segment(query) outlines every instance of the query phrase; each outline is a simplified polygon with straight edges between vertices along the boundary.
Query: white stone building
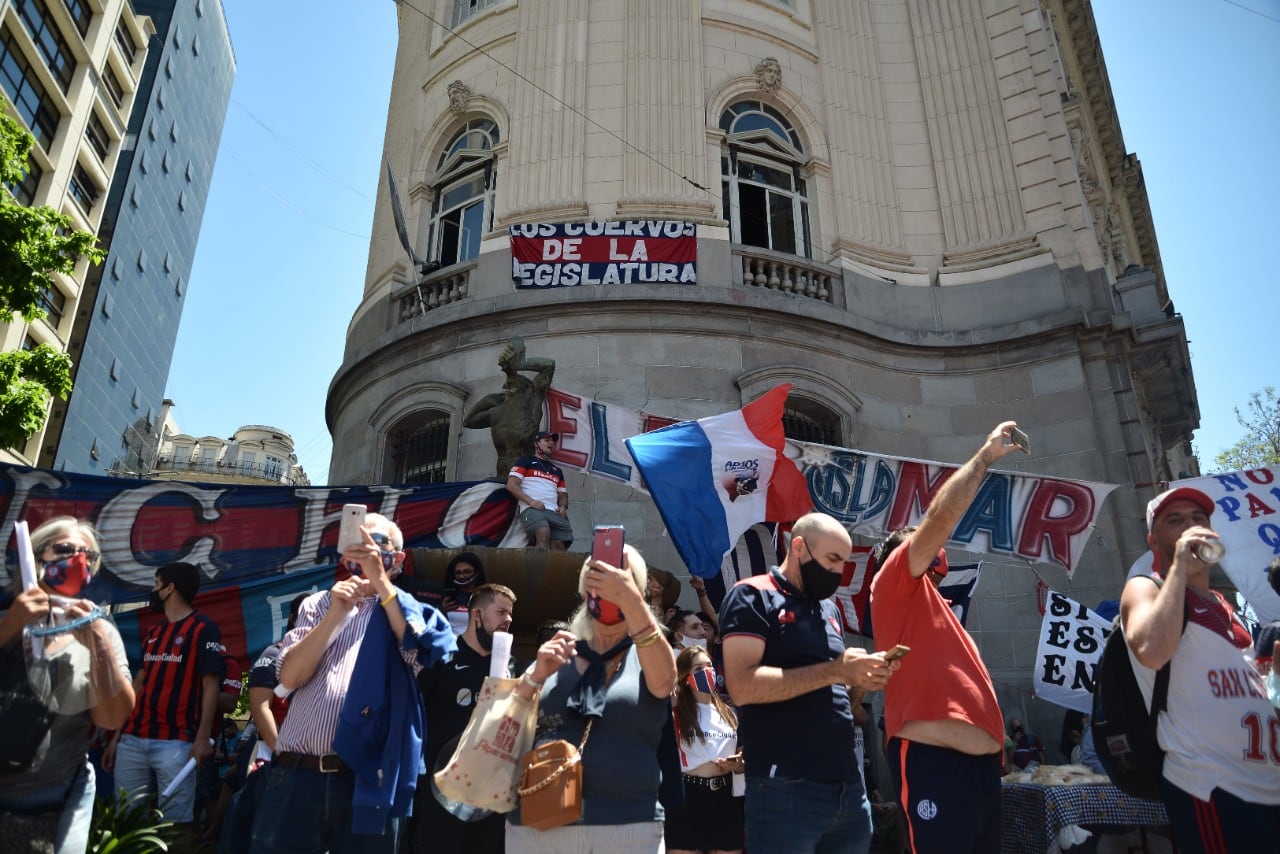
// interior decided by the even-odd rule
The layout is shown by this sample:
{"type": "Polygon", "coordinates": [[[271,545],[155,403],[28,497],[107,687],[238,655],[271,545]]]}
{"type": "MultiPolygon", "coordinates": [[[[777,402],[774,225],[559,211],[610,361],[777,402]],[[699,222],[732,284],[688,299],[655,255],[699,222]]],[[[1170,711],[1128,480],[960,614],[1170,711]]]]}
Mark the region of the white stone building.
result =
{"type": "MultiPolygon", "coordinates": [[[[383,178],[364,290],[326,406],[334,441],[331,482],[387,483],[427,477],[465,481],[493,476],[495,456],[487,432],[462,428],[462,412],[502,385],[496,359],[510,335],[522,336],[530,354],[556,360],[555,387],[677,419],[737,409],[783,380],[795,384],[787,428],[801,437],[874,452],[959,463],[968,457],[995,423],[1014,417],[1033,438],[1034,456],[1011,464],[1025,471],[1118,484],[1074,579],[1052,566],[1035,568],[1050,584],[1089,604],[1117,596],[1127,566],[1145,549],[1141,510],[1158,482],[1197,472],[1189,441],[1199,419],[1185,332],[1168,293],[1138,159],[1125,150],[1088,0],[423,0],[426,14],[403,3],[384,152],[404,202],[407,234],[429,273],[414,270],[399,242],[383,178]],[[645,284],[517,290],[512,283],[508,225],[641,219],[691,220],[697,224],[697,285],[645,284]]],[[[1036,575],[1023,565],[994,560],[982,580],[969,624],[1002,691],[1026,685],[1040,620],[1035,604],[1036,575]]],[[[571,473],[572,520],[580,542],[597,522],[620,522],[654,564],[682,569],[648,498],[615,484],[571,473]]]]}

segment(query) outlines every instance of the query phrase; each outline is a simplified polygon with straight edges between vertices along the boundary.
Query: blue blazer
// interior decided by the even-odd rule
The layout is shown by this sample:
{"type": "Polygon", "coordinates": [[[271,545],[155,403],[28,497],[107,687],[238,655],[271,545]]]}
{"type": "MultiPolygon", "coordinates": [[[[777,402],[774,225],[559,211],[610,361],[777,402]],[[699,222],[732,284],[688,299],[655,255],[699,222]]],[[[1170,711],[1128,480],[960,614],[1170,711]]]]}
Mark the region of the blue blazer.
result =
{"type": "Polygon", "coordinates": [[[352,678],[340,714],[334,749],[356,775],[352,809],[352,829],[353,833],[384,834],[388,817],[410,815],[419,774],[423,773],[422,744],[425,734],[425,718],[422,698],[413,672],[400,655],[400,649],[416,652],[419,663],[429,668],[456,651],[456,642],[448,621],[434,608],[425,606],[398,588],[396,595],[407,624],[402,643],[398,645],[383,607],[372,615],[361,644],[352,678]]]}

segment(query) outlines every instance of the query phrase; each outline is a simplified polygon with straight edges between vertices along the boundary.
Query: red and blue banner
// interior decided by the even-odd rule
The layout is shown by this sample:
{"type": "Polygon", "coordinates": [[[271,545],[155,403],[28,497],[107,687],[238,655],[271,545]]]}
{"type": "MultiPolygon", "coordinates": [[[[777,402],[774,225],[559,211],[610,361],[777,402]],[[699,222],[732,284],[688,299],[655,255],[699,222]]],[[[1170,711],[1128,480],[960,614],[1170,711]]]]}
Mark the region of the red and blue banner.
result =
{"type": "MultiPolygon", "coordinates": [[[[99,532],[103,564],[85,594],[97,601],[116,605],[146,601],[158,567],[177,560],[196,564],[204,574],[196,605],[219,624],[228,653],[245,664],[282,635],[289,603],[298,593],[327,589],[336,581],[338,527],[342,504],[359,503],[394,520],[403,531],[406,548],[457,548],[465,546],[524,547],[528,539],[515,517],[515,501],[501,483],[469,482],[416,486],[286,487],[109,478],[0,464],[0,530],[6,544],[6,574],[18,568],[13,523],[25,519],[33,530],[48,519],[67,515],[92,522],[99,532]]],[[[117,615],[130,657],[137,655],[138,630],[161,618],[144,609],[117,615]]]]}
{"type": "Polygon", "coordinates": [[[784,383],[737,411],[693,421],[682,422],[627,439],[626,443],[680,556],[693,574],[705,579],[719,576],[723,559],[751,526],[762,521],[792,522],[813,507],[806,482],[794,463],[784,455],[785,440],[782,417],[790,385],[784,383]]]}
{"type": "Polygon", "coordinates": [[[509,226],[513,279],[518,289],[541,289],[587,285],[622,285],[646,283],[696,284],[696,223],[658,220],[575,223],[532,223],[509,226]]]}

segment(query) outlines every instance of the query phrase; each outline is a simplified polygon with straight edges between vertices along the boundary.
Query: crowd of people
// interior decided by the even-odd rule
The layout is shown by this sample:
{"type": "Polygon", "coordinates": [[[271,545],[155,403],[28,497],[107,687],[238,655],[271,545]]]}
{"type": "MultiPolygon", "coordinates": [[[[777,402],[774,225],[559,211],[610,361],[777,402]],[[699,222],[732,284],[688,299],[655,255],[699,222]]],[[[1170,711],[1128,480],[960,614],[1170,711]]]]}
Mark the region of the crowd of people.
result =
{"type": "MultiPolygon", "coordinates": [[[[150,605],[158,618],[141,638],[141,666],[131,675],[118,631],[82,593],[98,566],[100,547],[92,526],[70,518],[47,522],[31,534],[41,583],[13,595],[0,623],[6,690],[31,702],[5,701],[0,769],[0,846],[6,851],[84,851],[95,796],[153,797],[184,847],[236,852],[674,852],[868,852],[874,837],[881,852],[989,852],[1001,848],[1001,775],[1047,761],[1045,747],[1016,717],[1006,722],[978,648],[937,589],[948,570],[946,542],[994,462],[1016,450],[1007,421],[938,489],[918,526],[891,533],[873,549],[872,615],[877,652],[849,646],[834,600],[853,544],[837,519],[815,512],[796,521],[780,565],[734,585],[717,610],[696,578],[697,610],[670,607],[665,586],[629,544],[619,566],[589,558],[579,573],[580,606],[540,629],[532,661],[492,662],[495,634],[511,629],[518,591],[489,581],[479,556],[465,551],[452,559],[440,589],[410,592],[395,583],[406,554],[401,529],[383,515],[367,514],[359,543],[344,550],[332,589],[294,599],[285,635],[264,651],[246,675],[250,723],[243,730],[227,723],[242,692],[216,624],[195,607],[201,574],[191,563],[170,563],[156,571],[150,605]],[[521,699],[538,702],[534,748],[562,739],[579,748],[582,777],[581,819],[551,830],[525,826],[519,810],[503,815],[450,802],[433,788],[431,774],[453,755],[490,672],[506,672],[521,699]],[[865,696],[883,691],[883,716],[877,736],[865,696]],[[97,763],[89,760],[92,733],[110,733],[97,763]],[[888,790],[868,770],[874,754],[887,766],[888,790]]],[[[1212,501],[1193,489],[1166,491],[1148,507],[1149,544],[1163,584],[1132,578],[1124,588],[1120,616],[1141,680],[1171,660],[1177,663],[1159,733],[1166,752],[1164,798],[1182,851],[1280,851],[1280,724],[1248,650],[1251,640],[1225,601],[1207,587],[1209,567],[1196,550],[1212,540],[1212,501]]],[[[557,436],[538,433],[535,457],[519,459],[511,488],[525,506],[531,545],[567,544],[555,519],[568,505],[553,480],[538,476],[557,436]]],[[[1095,753],[1087,718],[1064,724],[1063,752],[1084,763],[1095,753]]]]}

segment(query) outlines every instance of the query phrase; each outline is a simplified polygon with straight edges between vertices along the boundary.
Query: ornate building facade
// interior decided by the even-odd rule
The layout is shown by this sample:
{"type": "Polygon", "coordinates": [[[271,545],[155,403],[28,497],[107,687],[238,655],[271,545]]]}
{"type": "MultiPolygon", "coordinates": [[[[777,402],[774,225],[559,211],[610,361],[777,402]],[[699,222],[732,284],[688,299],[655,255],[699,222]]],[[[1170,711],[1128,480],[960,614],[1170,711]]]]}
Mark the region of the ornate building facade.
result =
{"type": "MultiPolygon", "coordinates": [[[[399,5],[399,41],[384,153],[403,195],[407,239],[420,266],[403,251],[389,203],[377,207],[364,289],[327,402],[334,483],[491,478],[495,456],[487,432],[463,428],[463,412],[502,385],[496,359],[511,335],[557,365],[553,385],[604,401],[684,420],[736,409],[780,382],[792,382],[789,435],[879,453],[961,463],[996,423],[1012,417],[1032,436],[1034,455],[1010,464],[1025,471],[1117,484],[1075,578],[1048,566],[1036,569],[1050,584],[1090,604],[1116,596],[1127,566],[1145,549],[1141,510],[1157,482],[1196,472],[1189,441],[1199,419],[1185,332],[1168,293],[1138,159],[1125,149],[1088,0],[429,0],[421,9],[399,5]],[[516,289],[507,227],[518,224],[682,219],[697,224],[697,282],[516,289]]],[[[997,680],[1024,684],[1039,627],[1035,575],[1023,565],[989,562],[969,623],[997,680]]],[[[571,518],[580,543],[596,523],[619,522],[655,565],[681,567],[649,498],[621,485],[570,473],[571,518]]]]}

